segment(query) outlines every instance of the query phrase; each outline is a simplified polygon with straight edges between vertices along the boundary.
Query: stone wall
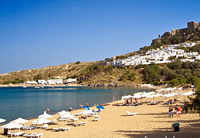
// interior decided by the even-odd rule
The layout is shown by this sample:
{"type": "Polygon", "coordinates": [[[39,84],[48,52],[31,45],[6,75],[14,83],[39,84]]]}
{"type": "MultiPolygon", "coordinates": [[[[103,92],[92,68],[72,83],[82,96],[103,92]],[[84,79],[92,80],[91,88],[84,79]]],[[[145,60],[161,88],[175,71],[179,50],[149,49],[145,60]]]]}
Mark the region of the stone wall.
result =
{"type": "Polygon", "coordinates": [[[188,30],[192,30],[192,31],[196,29],[198,26],[199,28],[200,23],[195,22],[191,21],[193,22],[188,22],[187,24],[187,28],[188,30]]]}

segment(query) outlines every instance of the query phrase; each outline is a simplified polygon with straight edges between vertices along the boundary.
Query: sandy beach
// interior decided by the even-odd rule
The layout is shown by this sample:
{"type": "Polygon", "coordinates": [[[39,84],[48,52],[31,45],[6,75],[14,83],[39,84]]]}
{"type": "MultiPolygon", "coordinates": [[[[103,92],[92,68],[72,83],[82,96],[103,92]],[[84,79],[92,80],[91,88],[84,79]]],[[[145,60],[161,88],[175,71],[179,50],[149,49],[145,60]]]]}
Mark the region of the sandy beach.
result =
{"type": "MultiPolygon", "coordinates": [[[[66,138],[70,137],[77,138],[104,138],[102,137],[109,138],[120,138],[124,137],[135,138],[164,138],[166,137],[171,138],[175,135],[175,138],[200,138],[200,132],[199,130],[200,126],[200,119],[199,114],[189,111],[187,114],[182,112],[181,117],[169,117],[168,113],[169,105],[164,105],[160,104],[154,105],[149,105],[145,104],[137,106],[112,106],[113,102],[106,106],[105,105],[105,110],[98,114],[101,120],[93,122],[94,117],[88,117],[88,119],[82,119],[77,122],[81,122],[87,122],[87,126],[81,126],[75,127],[71,124],[76,123],[76,122],[59,122],[55,125],[49,125],[47,129],[23,130],[25,133],[30,134],[31,132],[42,133],[44,138],[66,138]],[[52,129],[59,127],[71,127],[71,131],[60,132],[56,132],[52,129]],[[180,132],[175,132],[171,125],[176,122],[180,122],[180,132]],[[125,116],[127,115],[126,111],[133,112],[138,112],[138,114],[134,116],[125,116]]],[[[71,114],[77,113],[82,111],[85,109],[81,109],[77,110],[73,110],[71,114]]],[[[182,100],[186,99],[186,96],[179,96],[178,100],[182,101],[182,100]]],[[[0,137],[4,138],[9,136],[2,135],[3,131],[1,127],[0,132],[1,133],[0,137]]],[[[58,118],[58,115],[53,115],[53,118],[49,118],[52,120],[58,118]]],[[[31,119],[26,125],[30,125],[34,119],[31,119]]],[[[175,106],[177,104],[182,105],[178,102],[171,105],[175,106]]],[[[97,108],[95,107],[90,107],[91,111],[97,108]]],[[[8,130],[11,132],[15,132],[20,130],[8,130]]],[[[122,103],[122,101],[115,101],[115,103],[122,103]]],[[[167,102],[167,99],[163,100],[167,102]]]]}

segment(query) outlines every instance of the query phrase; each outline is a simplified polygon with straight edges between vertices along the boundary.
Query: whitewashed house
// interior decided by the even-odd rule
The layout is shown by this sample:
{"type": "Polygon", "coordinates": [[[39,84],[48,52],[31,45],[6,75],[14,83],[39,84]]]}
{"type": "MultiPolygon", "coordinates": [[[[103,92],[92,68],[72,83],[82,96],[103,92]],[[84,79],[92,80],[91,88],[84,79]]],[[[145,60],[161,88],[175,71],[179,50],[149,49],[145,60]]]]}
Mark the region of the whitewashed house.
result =
{"type": "Polygon", "coordinates": [[[67,84],[76,84],[77,82],[77,78],[68,78],[66,81],[67,84]]]}
{"type": "Polygon", "coordinates": [[[187,58],[182,60],[185,61],[189,61],[194,62],[195,60],[193,59],[200,59],[200,56],[198,56],[198,52],[190,52],[186,53],[184,50],[180,49],[174,49],[180,46],[191,47],[195,45],[195,43],[181,43],[183,44],[179,44],[169,45],[169,46],[164,48],[162,47],[158,50],[153,49],[146,52],[145,55],[139,55],[131,56],[127,58],[123,59],[119,59],[115,61],[112,62],[112,65],[117,66],[126,65],[124,66],[132,65],[149,64],[150,64],[153,62],[157,64],[166,63],[170,63],[169,57],[173,57],[180,58],[178,57],[183,57],[187,58]]]}
{"type": "Polygon", "coordinates": [[[197,44],[194,43],[181,43],[180,46],[187,47],[192,47],[197,44]]]}
{"type": "Polygon", "coordinates": [[[50,85],[63,84],[63,79],[49,79],[51,80],[47,80],[47,83],[50,85]]]}
{"type": "Polygon", "coordinates": [[[198,55],[194,58],[197,60],[200,60],[200,55],[198,55]]]}
{"type": "Polygon", "coordinates": [[[43,80],[38,80],[38,84],[46,85],[47,83],[47,81],[43,80]]]}

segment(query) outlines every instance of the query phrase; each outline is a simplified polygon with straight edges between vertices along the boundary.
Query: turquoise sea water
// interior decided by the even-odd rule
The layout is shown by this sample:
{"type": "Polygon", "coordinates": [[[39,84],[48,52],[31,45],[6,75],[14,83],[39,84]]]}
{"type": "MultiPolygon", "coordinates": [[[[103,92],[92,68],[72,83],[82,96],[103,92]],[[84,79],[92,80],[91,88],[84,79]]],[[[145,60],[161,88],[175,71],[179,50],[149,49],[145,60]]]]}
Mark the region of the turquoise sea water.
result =
{"type": "Polygon", "coordinates": [[[27,119],[34,118],[42,114],[45,109],[50,108],[50,114],[54,114],[62,110],[68,110],[70,106],[74,109],[79,109],[81,104],[84,105],[87,101],[89,104],[89,106],[93,106],[95,104],[100,104],[110,102],[112,102],[113,96],[115,97],[115,100],[120,100],[123,95],[131,95],[136,92],[149,91],[152,90],[144,89],[119,88],[106,89],[100,88],[77,87],[67,87],[41,88],[37,89],[33,87],[24,88],[20,87],[16,87],[12,88],[8,87],[6,88],[0,88],[0,118],[3,118],[7,120],[6,123],[20,117],[27,119]]]}

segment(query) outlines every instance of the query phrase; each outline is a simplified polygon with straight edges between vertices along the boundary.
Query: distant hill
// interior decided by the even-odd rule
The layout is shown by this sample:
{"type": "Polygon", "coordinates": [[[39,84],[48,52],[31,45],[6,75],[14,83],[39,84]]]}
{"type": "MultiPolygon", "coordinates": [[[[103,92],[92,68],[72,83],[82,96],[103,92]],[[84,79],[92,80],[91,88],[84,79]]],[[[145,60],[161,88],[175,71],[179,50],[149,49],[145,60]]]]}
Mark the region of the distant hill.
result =
{"type": "MultiPolygon", "coordinates": [[[[162,70],[166,65],[159,65],[159,67],[154,67],[156,65],[152,65],[152,69],[155,74],[155,68],[156,68],[156,72],[159,71],[157,75],[159,79],[148,79],[148,74],[144,74],[144,72],[152,74],[150,70],[150,73],[147,67],[141,66],[122,66],[120,67],[112,66],[111,63],[113,59],[123,59],[133,55],[142,54],[151,49],[156,49],[161,47],[159,46],[166,46],[171,44],[187,42],[195,42],[200,40],[200,23],[193,22],[189,22],[187,28],[181,29],[172,30],[172,33],[166,32],[158,38],[153,40],[151,45],[142,47],[139,51],[135,51],[124,55],[119,55],[111,58],[107,58],[103,61],[85,62],[80,62],[65,64],[62,65],[45,67],[40,69],[34,69],[11,72],[6,74],[0,74],[0,84],[18,83],[22,83],[20,82],[42,79],[46,80],[49,79],[63,78],[61,79],[72,78],[77,78],[79,83],[84,85],[95,86],[135,86],[142,83],[151,83],[156,82],[157,85],[159,81],[165,81],[167,84],[178,76],[174,75],[175,77],[168,78],[162,74],[162,70]]],[[[200,52],[199,47],[184,49],[185,50],[196,51],[200,52]]],[[[176,74],[176,70],[169,67],[169,72],[172,71],[172,74],[176,74]]],[[[190,76],[196,74],[200,76],[198,73],[199,70],[196,70],[193,74],[191,69],[190,76]]],[[[185,75],[178,75],[179,79],[185,75]]],[[[183,68],[186,66],[183,64],[183,68]]],[[[178,68],[182,70],[182,67],[178,68]]],[[[185,79],[185,84],[187,81],[185,79]]]]}

